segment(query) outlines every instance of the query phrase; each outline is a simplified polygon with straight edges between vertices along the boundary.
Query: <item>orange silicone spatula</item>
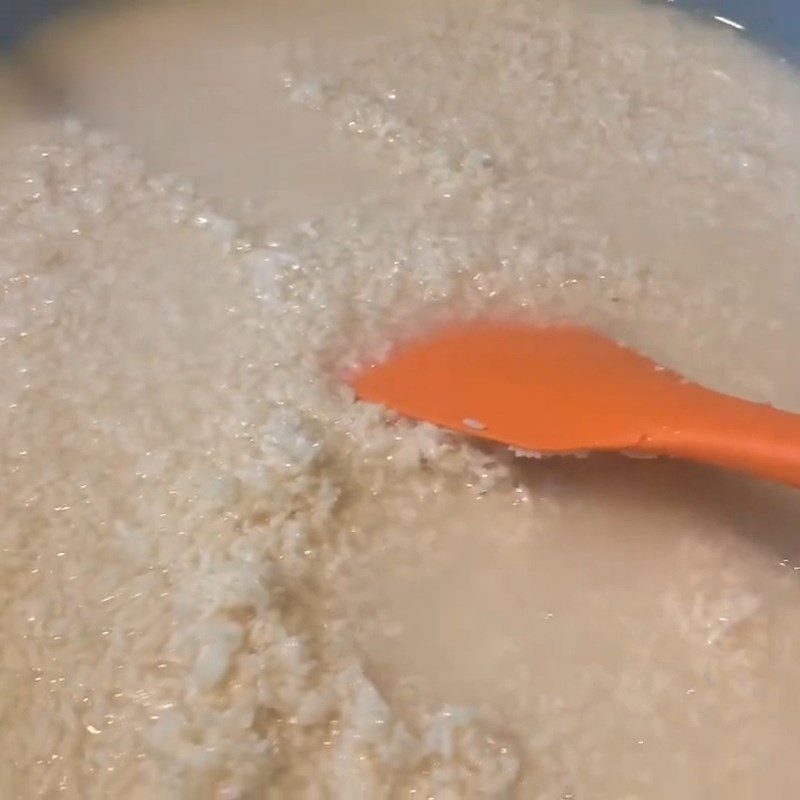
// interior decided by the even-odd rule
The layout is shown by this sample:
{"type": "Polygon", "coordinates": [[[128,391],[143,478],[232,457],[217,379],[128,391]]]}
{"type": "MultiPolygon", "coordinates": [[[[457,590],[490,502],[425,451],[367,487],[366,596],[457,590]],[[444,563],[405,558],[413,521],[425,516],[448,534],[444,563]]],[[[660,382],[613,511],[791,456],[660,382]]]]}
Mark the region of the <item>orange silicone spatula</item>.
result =
{"type": "Polygon", "coordinates": [[[613,451],[672,456],[707,463],[800,487],[800,416],[716,392],[693,383],[588,328],[573,326],[539,326],[515,323],[477,322],[454,325],[397,347],[385,361],[365,367],[352,376],[351,383],[360,399],[382,404],[402,414],[474,436],[538,453],[555,454],[577,451],[613,451]]]}

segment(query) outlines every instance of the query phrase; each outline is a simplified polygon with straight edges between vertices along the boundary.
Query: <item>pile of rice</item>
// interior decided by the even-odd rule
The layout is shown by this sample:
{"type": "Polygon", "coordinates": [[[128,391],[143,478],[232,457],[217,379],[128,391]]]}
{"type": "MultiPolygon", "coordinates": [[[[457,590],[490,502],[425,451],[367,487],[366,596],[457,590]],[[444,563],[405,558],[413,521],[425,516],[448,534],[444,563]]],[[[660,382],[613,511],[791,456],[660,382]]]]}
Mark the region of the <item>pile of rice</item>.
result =
{"type": "MultiPolygon", "coordinates": [[[[537,753],[492,714],[411,699],[397,701],[370,668],[359,641],[360,620],[345,612],[350,573],[381,530],[381,512],[414,537],[417,511],[432,497],[457,487],[471,496],[516,492],[511,460],[357,402],[336,376],[356,359],[381,353],[393,336],[429,320],[488,310],[587,319],[720,388],[791,406],[800,397],[795,378],[780,380],[778,344],[800,330],[791,309],[797,292],[800,97],[789,73],[723,37],[656,10],[588,9],[580,2],[489,0],[467,14],[458,2],[421,13],[415,30],[378,51],[332,62],[303,51],[285,53],[285,83],[291,98],[329,119],[332,136],[354,137],[378,155],[399,186],[403,202],[375,196],[299,226],[237,225],[177,178],[152,177],[124,146],[76,121],[14,121],[0,136],[0,430],[3,504],[0,592],[0,792],[4,797],[157,798],[499,798],[511,796],[524,777],[526,797],[568,797],[603,730],[572,743],[553,730],[539,736],[537,753]]],[[[711,620],[757,616],[763,600],[733,590],[708,611],[711,620]]]]}

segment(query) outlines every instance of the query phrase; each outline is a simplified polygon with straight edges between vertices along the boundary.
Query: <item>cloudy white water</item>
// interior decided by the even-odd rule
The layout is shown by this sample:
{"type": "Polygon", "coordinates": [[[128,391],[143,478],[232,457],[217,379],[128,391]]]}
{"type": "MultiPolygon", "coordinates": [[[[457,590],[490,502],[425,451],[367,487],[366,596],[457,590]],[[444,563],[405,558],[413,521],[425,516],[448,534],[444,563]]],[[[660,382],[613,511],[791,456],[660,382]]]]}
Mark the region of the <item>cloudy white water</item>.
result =
{"type": "Polygon", "coordinates": [[[338,368],[426,321],[461,312],[509,310],[539,319],[558,314],[592,323],[714,387],[800,411],[800,373],[792,367],[799,294],[800,90],[794,73],[743,43],[731,26],[706,27],[673,12],[619,0],[492,0],[483,3],[176,2],[140,3],[66,19],[31,42],[0,82],[0,370],[0,466],[3,484],[0,695],[0,786],[4,797],[598,798],[602,800],[794,796],[800,788],[792,757],[799,743],[800,500],[793,492],[686,464],[604,457],[528,463],[357,404],[336,378],[338,368]]]}

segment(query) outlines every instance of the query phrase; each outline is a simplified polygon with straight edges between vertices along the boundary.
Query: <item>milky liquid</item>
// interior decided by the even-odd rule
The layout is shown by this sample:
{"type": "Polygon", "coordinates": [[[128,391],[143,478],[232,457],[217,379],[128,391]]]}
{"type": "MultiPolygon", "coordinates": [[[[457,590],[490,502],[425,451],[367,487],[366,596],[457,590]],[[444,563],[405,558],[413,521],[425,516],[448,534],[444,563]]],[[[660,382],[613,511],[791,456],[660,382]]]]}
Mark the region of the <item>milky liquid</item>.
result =
{"type": "Polygon", "coordinates": [[[675,798],[794,796],[800,789],[793,756],[800,739],[797,708],[800,502],[792,491],[690,464],[605,457],[529,462],[392,420],[352,402],[331,379],[332,366],[379,346],[391,332],[455,311],[497,310],[585,319],[711,386],[800,411],[800,373],[792,364],[797,337],[800,96],[794,73],[724,32],[628,2],[492,2],[473,9],[439,0],[427,6],[149,3],[68,21],[30,45],[19,61],[51,117],[70,112],[132,146],[145,168],[83,130],[13,126],[34,148],[18,147],[6,166],[7,301],[25,312],[8,322],[2,358],[7,375],[7,485],[12,507],[4,538],[15,558],[3,600],[13,692],[0,712],[12,753],[0,776],[13,794],[33,782],[40,796],[143,796],[675,798]],[[193,184],[204,200],[144,177],[164,172],[193,184]]]}

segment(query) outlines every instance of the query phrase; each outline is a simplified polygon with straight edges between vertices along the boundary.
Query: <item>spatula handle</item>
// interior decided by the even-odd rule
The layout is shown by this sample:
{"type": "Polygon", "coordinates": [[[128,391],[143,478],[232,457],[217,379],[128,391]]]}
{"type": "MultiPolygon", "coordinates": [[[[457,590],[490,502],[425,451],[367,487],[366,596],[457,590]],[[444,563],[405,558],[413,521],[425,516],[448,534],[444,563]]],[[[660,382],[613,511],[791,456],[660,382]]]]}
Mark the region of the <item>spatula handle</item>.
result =
{"type": "Polygon", "coordinates": [[[686,386],[687,402],[684,413],[679,409],[672,410],[663,429],[655,432],[641,445],[643,450],[665,452],[671,455],[735,470],[800,488],[800,415],[780,410],[770,406],[723,395],[692,384],[686,386]]]}

